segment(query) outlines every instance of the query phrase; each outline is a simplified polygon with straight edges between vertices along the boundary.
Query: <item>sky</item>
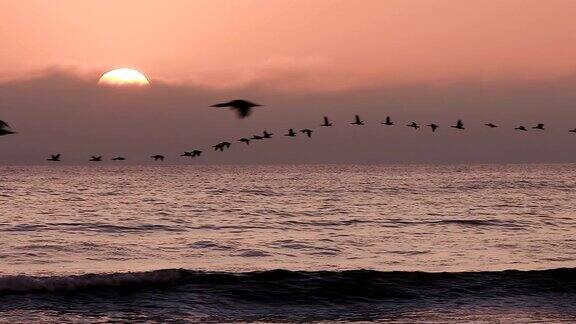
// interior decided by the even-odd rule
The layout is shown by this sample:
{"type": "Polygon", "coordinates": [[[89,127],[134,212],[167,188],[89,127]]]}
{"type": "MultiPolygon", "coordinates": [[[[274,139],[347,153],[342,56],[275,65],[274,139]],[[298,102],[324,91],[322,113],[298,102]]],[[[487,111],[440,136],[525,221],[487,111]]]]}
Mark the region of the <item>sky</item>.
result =
{"type": "Polygon", "coordinates": [[[573,146],[576,136],[566,131],[576,126],[576,23],[576,1],[566,0],[503,0],[490,2],[473,0],[361,0],[270,1],[262,0],[130,1],[0,0],[0,119],[9,122],[19,134],[0,138],[0,164],[41,164],[50,153],[62,153],[68,163],[84,163],[90,155],[125,155],[132,162],[146,162],[152,154],[166,154],[172,163],[411,163],[576,162],[573,146]],[[101,74],[119,67],[132,67],[144,73],[153,84],[145,89],[110,89],[95,85],[101,74]],[[241,97],[265,104],[248,119],[238,120],[232,112],[207,107],[213,103],[241,97]],[[238,138],[258,133],[265,129],[274,132],[276,139],[246,147],[234,142],[238,138]],[[435,122],[442,126],[434,136],[427,130],[413,131],[403,125],[414,120],[424,124],[435,122]],[[312,139],[282,137],[288,128],[301,129],[307,127],[317,130],[312,139]],[[528,126],[544,121],[548,131],[520,134],[512,129],[520,124],[528,126]],[[206,150],[206,157],[192,161],[179,159],[178,153],[196,148],[206,150]],[[224,139],[235,143],[229,152],[209,153],[210,146],[224,139]],[[318,127],[324,114],[334,119],[335,127],[326,130],[318,127]],[[447,127],[461,117],[468,127],[464,133],[447,127]],[[349,126],[355,113],[366,119],[366,127],[349,126]],[[388,115],[398,122],[396,127],[386,128],[379,124],[388,115]],[[483,128],[484,122],[494,122],[503,126],[493,131],[483,128]]]}

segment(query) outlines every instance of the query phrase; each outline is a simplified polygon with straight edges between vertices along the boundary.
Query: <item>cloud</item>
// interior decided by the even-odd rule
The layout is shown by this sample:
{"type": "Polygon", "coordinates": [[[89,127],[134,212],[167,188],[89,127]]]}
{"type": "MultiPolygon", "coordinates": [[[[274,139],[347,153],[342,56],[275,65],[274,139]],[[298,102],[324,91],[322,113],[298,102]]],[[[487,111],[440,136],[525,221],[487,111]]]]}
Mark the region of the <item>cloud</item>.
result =
{"type": "Polygon", "coordinates": [[[322,71],[323,60],[295,61],[288,59],[275,59],[262,66],[260,71],[233,86],[220,88],[203,85],[172,84],[158,80],[149,89],[124,89],[103,88],[95,85],[98,75],[67,69],[50,69],[26,79],[0,82],[0,118],[11,123],[20,134],[0,138],[0,163],[42,163],[48,154],[60,152],[68,163],[85,163],[90,154],[126,155],[131,163],[148,163],[150,155],[158,153],[167,155],[171,163],[402,163],[574,161],[573,144],[576,137],[566,131],[576,126],[576,91],[576,77],[543,81],[486,83],[469,80],[448,83],[424,84],[382,84],[346,86],[311,91],[300,83],[302,79],[314,84],[314,75],[306,75],[308,65],[322,71]],[[238,97],[251,99],[262,104],[249,119],[239,120],[232,111],[208,107],[213,103],[238,97]],[[266,129],[274,133],[276,138],[248,147],[237,144],[235,139],[259,133],[266,129]],[[434,122],[441,124],[439,132],[433,135],[427,130],[413,131],[402,125],[413,120],[421,123],[434,122]],[[512,129],[519,124],[529,125],[543,121],[550,128],[545,132],[520,134],[512,129]],[[281,136],[289,128],[300,129],[306,127],[317,130],[311,140],[300,137],[292,139],[281,136]],[[192,162],[177,157],[183,150],[204,149],[207,156],[192,162]],[[235,144],[228,153],[212,152],[210,146],[225,139],[235,144]],[[469,129],[465,132],[458,132],[446,126],[463,118],[469,129]],[[349,125],[353,114],[359,114],[368,122],[364,128],[349,125]],[[318,127],[324,114],[334,119],[335,127],[328,129],[318,127]],[[379,124],[388,114],[397,121],[397,127],[387,128],[379,124]],[[491,132],[481,125],[489,121],[498,123],[503,126],[491,132]]]}

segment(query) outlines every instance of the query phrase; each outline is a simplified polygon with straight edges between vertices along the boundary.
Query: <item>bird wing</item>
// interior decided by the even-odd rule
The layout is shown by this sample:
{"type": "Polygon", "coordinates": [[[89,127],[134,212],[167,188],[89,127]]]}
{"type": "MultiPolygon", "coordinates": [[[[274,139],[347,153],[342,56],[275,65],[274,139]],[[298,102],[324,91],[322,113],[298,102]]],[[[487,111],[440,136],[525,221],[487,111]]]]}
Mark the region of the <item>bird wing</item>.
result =
{"type": "Polygon", "coordinates": [[[359,115],[355,115],[355,121],[356,123],[360,123],[360,119],[359,115]]]}
{"type": "Polygon", "coordinates": [[[391,123],[391,119],[388,115],[388,117],[386,117],[386,123],[391,123]]]}
{"type": "Polygon", "coordinates": [[[0,121],[0,128],[5,128],[5,127],[9,128],[10,127],[9,124],[1,120],[0,121]]]}
{"type": "Polygon", "coordinates": [[[224,103],[220,103],[212,105],[211,107],[229,107],[231,106],[231,102],[226,102],[224,103]]]}
{"type": "Polygon", "coordinates": [[[463,122],[460,120],[457,121],[457,126],[460,127],[464,126],[463,125],[463,122]]]}

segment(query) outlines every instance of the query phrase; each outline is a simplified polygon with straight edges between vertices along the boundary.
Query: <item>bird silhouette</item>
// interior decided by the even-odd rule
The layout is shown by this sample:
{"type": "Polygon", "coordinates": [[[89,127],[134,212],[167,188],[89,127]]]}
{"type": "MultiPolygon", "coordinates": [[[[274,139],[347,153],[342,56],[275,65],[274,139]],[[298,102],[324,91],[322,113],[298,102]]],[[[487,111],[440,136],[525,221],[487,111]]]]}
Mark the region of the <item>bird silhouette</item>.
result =
{"type": "Polygon", "coordinates": [[[264,138],[263,136],[255,135],[251,138],[254,140],[263,140],[264,138]]]}
{"type": "Polygon", "coordinates": [[[183,157],[192,157],[193,152],[184,152],[184,153],[179,156],[183,157]]]}
{"type": "Polygon", "coordinates": [[[411,127],[415,129],[416,130],[417,130],[421,127],[415,122],[411,122],[413,123],[406,125],[409,127],[411,127]]]}
{"type": "Polygon", "coordinates": [[[292,128],[290,129],[289,129],[287,134],[283,135],[285,136],[294,137],[297,135],[292,128]]]}
{"type": "Polygon", "coordinates": [[[484,124],[484,125],[491,128],[495,128],[498,127],[498,126],[492,123],[488,123],[484,124]]]}
{"type": "Polygon", "coordinates": [[[164,161],[165,157],[162,155],[156,154],[158,155],[154,155],[150,157],[152,158],[156,161],[161,160],[159,161],[164,161]]]}
{"type": "Polygon", "coordinates": [[[434,124],[436,123],[433,123],[426,125],[431,128],[432,132],[435,132],[439,126],[440,125],[434,124]]]}
{"type": "Polygon", "coordinates": [[[93,162],[101,162],[102,160],[102,156],[91,156],[90,160],[88,161],[93,162]]]}
{"type": "Polygon", "coordinates": [[[263,138],[272,138],[272,135],[274,134],[270,133],[269,133],[265,130],[263,133],[263,138]]]}
{"type": "Polygon", "coordinates": [[[390,117],[388,116],[387,115],[386,120],[387,121],[380,123],[384,125],[390,126],[394,125],[394,122],[392,122],[390,117]]]}
{"type": "Polygon", "coordinates": [[[546,129],[544,128],[544,124],[542,123],[540,123],[535,126],[531,128],[533,129],[542,130],[546,129]]]}
{"type": "Polygon", "coordinates": [[[243,118],[247,117],[250,113],[252,108],[255,107],[262,106],[246,100],[241,99],[237,99],[227,102],[223,103],[219,103],[211,106],[211,107],[228,108],[232,109],[237,111],[239,118],[243,118]]]}
{"type": "Polygon", "coordinates": [[[250,139],[246,138],[242,138],[237,141],[243,142],[248,145],[249,145],[250,141],[250,139]]]}
{"type": "Polygon", "coordinates": [[[51,155],[51,157],[46,160],[50,161],[59,162],[61,157],[61,154],[55,154],[51,155]]]}
{"type": "Polygon", "coordinates": [[[115,157],[110,160],[117,161],[124,161],[127,159],[123,157],[115,157]]]}
{"type": "Polygon", "coordinates": [[[324,116],[324,123],[319,126],[328,127],[334,126],[333,125],[333,124],[329,122],[329,120],[327,116],[324,116]]]}
{"type": "Polygon", "coordinates": [[[355,121],[349,124],[356,125],[364,125],[364,121],[360,119],[360,116],[359,115],[355,115],[355,121]]]}
{"type": "Polygon", "coordinates": [[[306,134],[308,138],[311,138],[311,135],[313,131],[309,129],[303,129],[299,131],[306,134]]]}
{"type": "Polygon", "coordinates": [[[462,120],[458,120],[456,125],[451,126],[451,128],[453,128],[463,130],[465,129],[462,120]]]}
{"type": "Polygon", "coordinates": [[[11,130],[9,125],[5,122],[1,120],[0,121],[0,136],[14,134],[16,134],[17,133],[11,130]]]}
{"type": "Polygon", "coordinates": [[[571,130],[568,131],[571,132],[576,133],[576,128],[575,128],[571,130]]]}
{"type": "Polygon", "coordinates": [[[229,148],[231,145],[231,143],[227,142],[222,142],[213,146],[214,150],[217,151],[217,150],[224,151],[225,146],[227,148],[229,148]]]}
{"type": "Polygon", "coordinates": [[[527,131],[526,127],[525,127],[521,125],[517,127],[516,126],[515,130],[526,131],[527,131]]]}
{"type": "Polygon", "coordinates": [[[192,157],[200,157],[203,151],[199,150],[193,150],[192,153],[192,157]]]}

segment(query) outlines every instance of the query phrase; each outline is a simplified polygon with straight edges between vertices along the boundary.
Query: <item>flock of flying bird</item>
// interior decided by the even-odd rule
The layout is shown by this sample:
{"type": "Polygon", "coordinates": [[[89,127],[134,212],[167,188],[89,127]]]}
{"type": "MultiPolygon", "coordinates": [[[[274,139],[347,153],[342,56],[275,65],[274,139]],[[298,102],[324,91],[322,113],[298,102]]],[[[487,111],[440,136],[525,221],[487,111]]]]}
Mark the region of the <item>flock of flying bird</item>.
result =
{"type": "MultiPolygon", "coordinates": [[[[227,102],[213,105],[210,107],[227,108],[235,110],[240,118],[246,118],[250,113],[252,108],[262,106],[246,100],[238,99],[227,102]]],[[[248,145],[251,141],[258,140],[263,140],[271,138],[273,134],[265,130],[262,135],[255,135],[251,137],[244,137],[237,140],[248,145]]],[[[0,136],[14,134],[18,134],[5,122],[0,119],[0,136]]],[[[192,158],[201,156],[204,151],[196,150],[185,152],[179,156],[192,158]]],[[[215,151],[223,151],[231,146],[231,143],[225,141],[212,146],[215,151]]],[[[353,125],[362,126],[364,122],[359,115],[355,115],[354,121],[349,124],[353,125]]],[[[460,130],[465,130],[464,123],[459,119],[456,124],[449,127],[460,130]]],[[[61,161],[61,154],[53,154],[46,160],[56,162],[61,161]]],[[[333,123],[325,116],[321,127],[332,127],[333,123]]],[[[312,137],[313,130],[307,129],[302,129],[298,132],[305,134],[308,138],[312,137]]],[[[389,116],[381,124],[388,126],[394,126],[395,124],[389,116]]],[[[291,137],[297,137],[297,132],[290,128],[284,136],[291,137]]],[[[424,125],[430,128],[433,133],[441,126],[434,123],[424,125]]],[[[103,156],[91,156],[89,161],[94,162],[98,162],[102,161],[103,156]]],[[[163,161],[165,156],[157,154],[150,157],[156,161],[163,161]]],[[[406,125],[407,126],[417,130],[421,127],[418,123],[412,122],[406,125]]],[[[545,130],[544,124],[540,123],[530,128],[537,130],[545,130]]],[[[514,130],[523,131],[528,131],[527,127],[520,125],[514,130]]],[[[121,156],[110,159],[114,161],[123,161],[127,159],[121,156]]],[[[486,123],[485,126],[491,128],[497,128],[498,125],[491,123],[486,123]]],[[[576,133],[576,128],[569,130],[569,132],[576,133]]]]}

